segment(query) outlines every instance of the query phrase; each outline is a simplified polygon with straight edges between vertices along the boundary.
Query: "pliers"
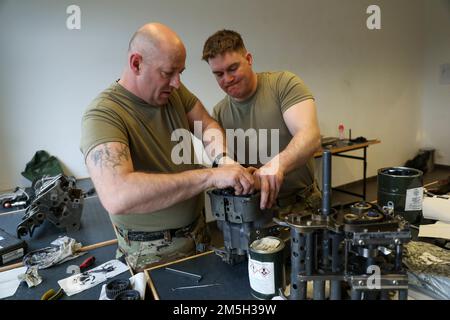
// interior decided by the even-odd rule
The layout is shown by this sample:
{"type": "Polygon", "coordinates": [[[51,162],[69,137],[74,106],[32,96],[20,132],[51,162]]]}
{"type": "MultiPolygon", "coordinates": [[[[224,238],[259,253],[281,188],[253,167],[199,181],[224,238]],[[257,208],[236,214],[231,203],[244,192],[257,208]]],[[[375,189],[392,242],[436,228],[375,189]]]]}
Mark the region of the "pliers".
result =
{"type": "Polygon", "coordinates": [[[40,300],[57,300],[61,298],[64,294],[64,292],[62,288],[59,289],[56,293],[54,289],[50,289],[41,296],[40,300]]]}

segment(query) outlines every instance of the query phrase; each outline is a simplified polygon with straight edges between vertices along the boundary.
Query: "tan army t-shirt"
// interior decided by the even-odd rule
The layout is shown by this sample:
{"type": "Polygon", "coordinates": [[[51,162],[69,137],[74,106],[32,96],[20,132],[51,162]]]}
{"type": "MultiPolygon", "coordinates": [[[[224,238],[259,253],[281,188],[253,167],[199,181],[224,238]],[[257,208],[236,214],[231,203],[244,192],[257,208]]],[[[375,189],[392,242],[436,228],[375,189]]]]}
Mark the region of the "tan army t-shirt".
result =
{"type": "MultiPolygon", "coordinates": [[[[86,158],[90,151],[97,145],[108,142],[120,142],[128,145],[135,170],[141,172],[164,173],[175,173],[198,168],[194,163],[194,152],[191,142],[191,164],[175,164],[171,158],[172,148],[180,142],[171,140],[172,131],[181,128],[190,130],[186,113],[190,111],[198,100],[183,84],[178,90],[173,91],[166,106],[153,106],[131,93],[115,81],[108,89],[100,93],[88,107],[82,118],[82,133],[80,149],[86,158]]],[[[122,228],[140,231],[153,231],[180,228],[192,223],[201,211],[204,203],[204,195],[200,195],[174,205],[169,208],[150,213],[117,215],[110,215],[112,222],[122,228]]]]}
{"type": "MultiPolygon", "coordinates": [[[[239,103],[228,95],[214,107],[213,117],[219,122],[224,129],[240,129],[248,133],[247,137],[256,136],[256,138],[245,138],[245,157],[239,152],[237,133],[235,133],[234,144],[234,153],[239,155],[237,159],[241,164],[250,165],[258,168],[278,153],[272,150],[272,129],[279,130],[279,152],[283,151],[291,140],[292,136],[283,119],[283,113],[292,106],[307,99],[313,99],[312,95],[301,79],[292,73],[286,71],[282,72],[265,72],[257,74],[257,89],[254,95],[245,101],[239,103]],[[267,134],[264,139],[264,128],[267,134]],[[257,130],[246,131],[252,128],[257,130]]],[[[279,198],[290,196],[313,183],[314,179],[314,161],[310,159],[307,164],[287,174],[279,194],[279,198]]],[[[229,148],[232,141],[228,140],[229,148]]]]}

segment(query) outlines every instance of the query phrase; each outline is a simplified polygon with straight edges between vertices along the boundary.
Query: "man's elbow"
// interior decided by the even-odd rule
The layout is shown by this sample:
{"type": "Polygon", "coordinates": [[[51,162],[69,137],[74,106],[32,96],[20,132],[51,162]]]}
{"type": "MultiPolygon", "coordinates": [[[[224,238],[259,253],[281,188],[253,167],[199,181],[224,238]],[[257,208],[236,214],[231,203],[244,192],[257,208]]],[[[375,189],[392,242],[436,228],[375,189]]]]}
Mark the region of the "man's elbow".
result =
{"type": "Polygon", "coordinates": [[[121,215],[126,213],[126,209],[123,203],[124,203],[117,194],[112,193],[111,195],[99,196],[100,200],[101,203],[107,212],[111,215],[121,215]]]}
{"type": "Polygon", "coordinates": [[[321,139],[320,132],[317,130],[313,135],[311,139],[311,149],[313,154],[321,149],[321,139]]]}

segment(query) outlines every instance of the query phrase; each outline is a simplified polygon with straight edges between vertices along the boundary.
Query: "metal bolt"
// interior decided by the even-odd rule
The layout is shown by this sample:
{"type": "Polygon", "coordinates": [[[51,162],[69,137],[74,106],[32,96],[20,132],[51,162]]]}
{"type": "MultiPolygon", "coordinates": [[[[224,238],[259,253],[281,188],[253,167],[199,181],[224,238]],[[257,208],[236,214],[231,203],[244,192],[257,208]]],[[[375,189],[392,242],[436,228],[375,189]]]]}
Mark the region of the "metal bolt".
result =
{"type": "Polygon", "coordinates": [[[394,241],[395,244],[400,244],[401,243],[400,239],[396,238],[394,241]]]}
{"type": "Polygon", "coordinates": [[[359,245],[364,245],[364,242],[361,238],[358,242],[359,245]]]}
{"type": "Polygon", "coordinates": [[[307,226],[311,226],[312,222],[310,221],[308,221],[306,222],[307,226]]]}
{"type": "Polygon", "coordinates": [[[364,281],[360,280],[359,279],[358,284],[359,286],[363,286],[364,285],[364,281]]]}
{"type": "Polygon", "coordinates": [[[397,285],[398,284],[397,280],[393,280],[392,283],[393,285],[397,285]]]}

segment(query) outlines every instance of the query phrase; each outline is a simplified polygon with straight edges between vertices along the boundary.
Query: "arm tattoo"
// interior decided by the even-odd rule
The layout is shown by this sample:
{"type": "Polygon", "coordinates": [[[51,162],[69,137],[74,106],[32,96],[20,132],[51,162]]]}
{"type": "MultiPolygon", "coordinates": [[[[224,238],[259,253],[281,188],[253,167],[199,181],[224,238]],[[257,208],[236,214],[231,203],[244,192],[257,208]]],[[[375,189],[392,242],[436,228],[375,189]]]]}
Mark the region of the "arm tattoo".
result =
{"type": "Polygon", "coordinates": [[[117,150],[112,150],[107,142],[100,148],[96,150],[92,153],[91,158],[95,165],[101,167],[101,168],[105,167],[109,167],[114,169],[118,166],[122,165],[122,160],[128,161],[130,157],[129,154],[129,150],[127,146],[122,144],[120,146],[117,150]]]}

